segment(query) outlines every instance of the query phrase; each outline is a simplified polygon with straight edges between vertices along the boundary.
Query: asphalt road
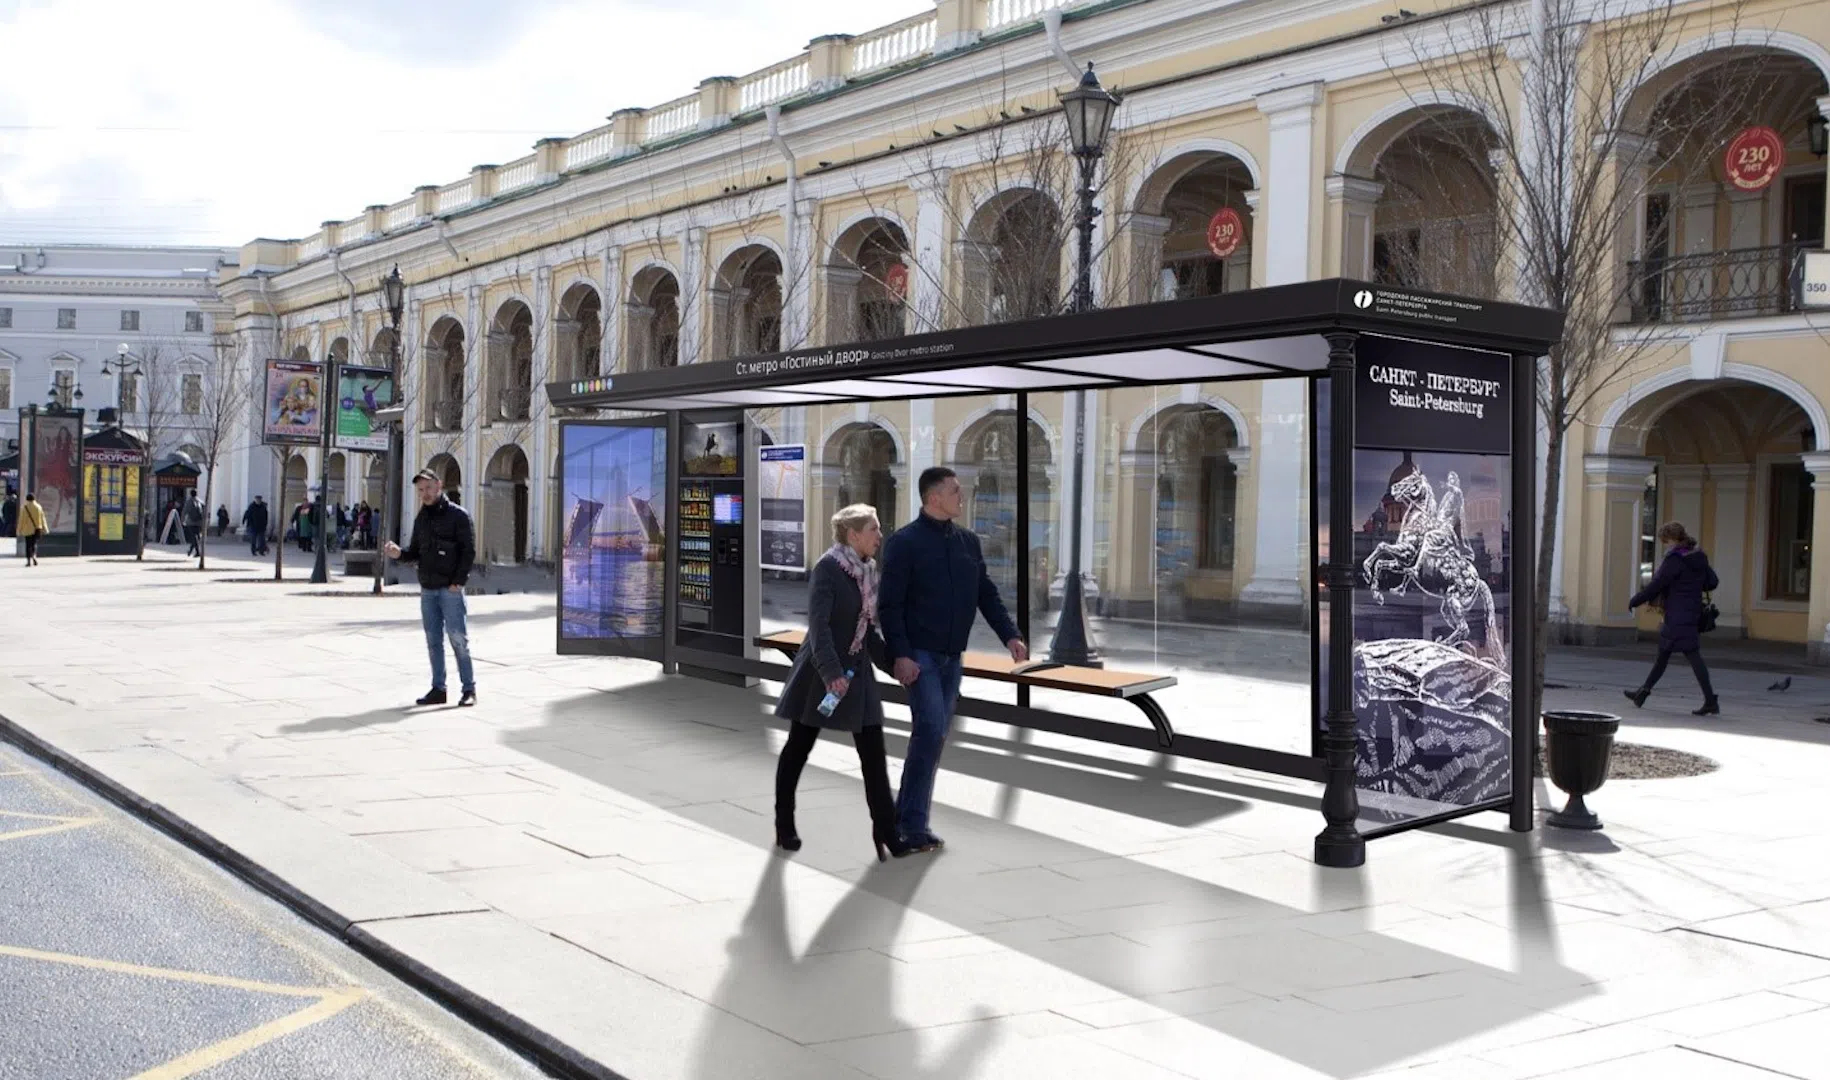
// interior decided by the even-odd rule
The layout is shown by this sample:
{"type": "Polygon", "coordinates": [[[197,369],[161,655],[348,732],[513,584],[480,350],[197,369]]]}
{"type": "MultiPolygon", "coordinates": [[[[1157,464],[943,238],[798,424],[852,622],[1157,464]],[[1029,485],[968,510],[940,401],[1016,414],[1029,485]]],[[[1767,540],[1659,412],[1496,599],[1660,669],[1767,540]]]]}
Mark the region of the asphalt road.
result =
{"type": "Polygon", "coordinates": [[[262,894],[10,745],[0,744],[0,1080],[172,1080],[202,1074],[213,1080],[335,1080],[532,1078],[546,1075],[262,894]]]}

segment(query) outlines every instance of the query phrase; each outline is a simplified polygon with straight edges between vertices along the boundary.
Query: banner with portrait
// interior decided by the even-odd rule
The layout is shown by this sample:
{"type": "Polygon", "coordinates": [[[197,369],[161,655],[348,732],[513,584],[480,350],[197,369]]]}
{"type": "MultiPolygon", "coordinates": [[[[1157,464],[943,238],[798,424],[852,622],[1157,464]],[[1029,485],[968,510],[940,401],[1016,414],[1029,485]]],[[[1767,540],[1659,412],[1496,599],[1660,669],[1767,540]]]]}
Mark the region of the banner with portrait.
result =
{"type": "Polygon", "coordinates": [[[39,414],[32,426],[31,478],[26,489],[34,494],[45,515],[48,536],[74,536],[78,531],[81,472],[81,416],[39,414]]]}
{"type": "Polygon", "coordinates": [[[270,445],[318,445],[322,439],[324,366],[316,363],[285,360],[267,360],[263,385],[263,443],[270,445]]]}

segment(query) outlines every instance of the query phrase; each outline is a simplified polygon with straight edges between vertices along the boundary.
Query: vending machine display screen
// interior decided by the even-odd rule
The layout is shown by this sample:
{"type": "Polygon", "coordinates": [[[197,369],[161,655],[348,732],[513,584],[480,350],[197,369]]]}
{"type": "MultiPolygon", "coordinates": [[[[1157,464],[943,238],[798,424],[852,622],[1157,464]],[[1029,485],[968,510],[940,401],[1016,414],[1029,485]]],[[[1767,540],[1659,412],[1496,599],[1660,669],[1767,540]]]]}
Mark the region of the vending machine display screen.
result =
{"type": "Polygon", "coordinates": [[[720,494],[714,497],[713,516],[714,524],[724,526],[742,525],[742,496],[720,494]]]}

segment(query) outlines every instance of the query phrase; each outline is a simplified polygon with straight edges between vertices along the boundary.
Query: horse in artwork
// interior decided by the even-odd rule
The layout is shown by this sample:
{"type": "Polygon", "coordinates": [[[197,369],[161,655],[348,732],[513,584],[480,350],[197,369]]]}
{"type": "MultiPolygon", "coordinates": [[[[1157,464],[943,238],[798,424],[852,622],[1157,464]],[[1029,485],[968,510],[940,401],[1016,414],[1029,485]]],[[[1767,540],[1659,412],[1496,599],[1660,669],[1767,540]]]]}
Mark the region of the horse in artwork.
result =
{"type": "MultiPolygon", "coordinates": [[[[1414,470],[1391,485],[1390,495],[1406,508],[1396,540],[1380,542],[1364,562],[1361,570],[1375,603],[1385,604],[1384,580],[1395,575],[1398,583],[1389,591],[1402,596],[1411,588],[1440,601],[1440,613],[1450,632],[1442,644],[1455,646],[1471,638],[1469,612],[1484,607],[1488,629],[1497,626],[1492,592],[1475,567],[1470,549],[1461,538],[1460,521],[1445,520],[1434,491],[1421,470],[1414,470]]],[[[1461,500],[1455,497],[1448,505],[1459,506],[1461,500]]]]}

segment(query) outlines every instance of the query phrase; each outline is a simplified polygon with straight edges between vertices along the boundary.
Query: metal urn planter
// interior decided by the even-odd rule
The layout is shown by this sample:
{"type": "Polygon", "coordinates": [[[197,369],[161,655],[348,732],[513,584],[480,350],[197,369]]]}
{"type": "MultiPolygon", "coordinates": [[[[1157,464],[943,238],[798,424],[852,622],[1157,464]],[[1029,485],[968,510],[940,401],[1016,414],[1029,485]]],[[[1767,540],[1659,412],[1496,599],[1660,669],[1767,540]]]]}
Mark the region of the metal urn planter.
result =
{"type": "Polygon", "coordinates": [[[1599,817],[1587,808],[1584,799],[1601,787],[1607,778],[1614,739],[1621,719],[1613,714],[1579,711],[1547,711],[1541,715],[1545,734],[1546,772],[1553,783],[1570,796],[1563,810],[1551,813],[1546,820],[1549,825],[1572,829],[1597,830],[1603,827],[1599,817]]]}

